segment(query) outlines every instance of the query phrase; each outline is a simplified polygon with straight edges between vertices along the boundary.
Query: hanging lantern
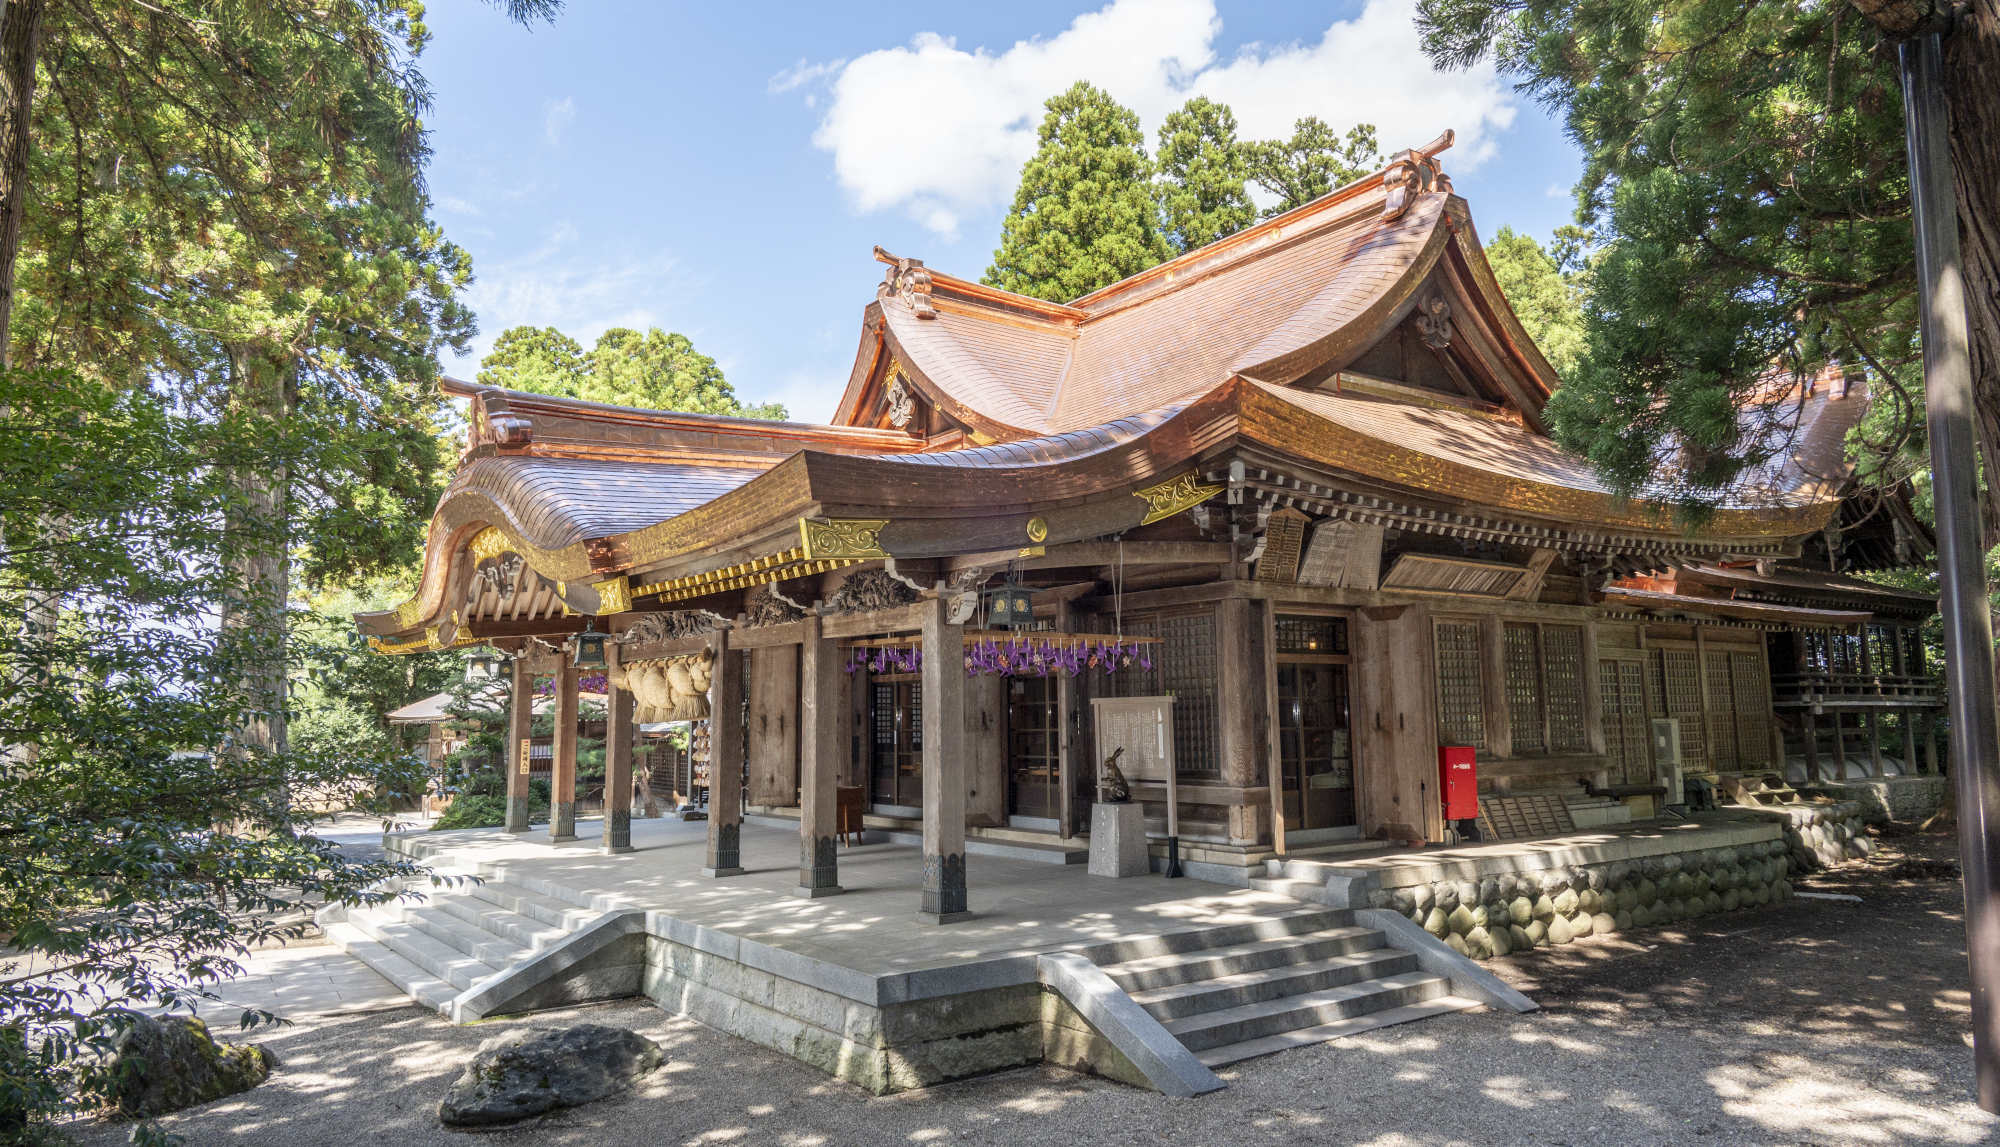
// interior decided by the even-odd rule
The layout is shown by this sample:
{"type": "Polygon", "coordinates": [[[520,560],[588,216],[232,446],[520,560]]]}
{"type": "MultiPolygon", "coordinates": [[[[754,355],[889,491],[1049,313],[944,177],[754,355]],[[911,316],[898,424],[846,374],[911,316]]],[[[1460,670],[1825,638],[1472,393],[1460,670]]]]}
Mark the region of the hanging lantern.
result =
{"type": "Polygon", "coordinates": [[[507,664],[507,658],[497,650],[489,646],[480,646],[468,655],[466,679],[470,681],[480,678],[493,678],[499,675],[501,668],[507,664]]]}
{"type": "Polygon", "coordinates": [[[586,630],[575,635],[572,640],[572,667],[581,670],[605,670],[608,666],[605,647],[607,635],[594,630],[594,620],[587,620],[586,630]]]}
{"type": "Polygon", "coordinates": [[[1016,582],[1009,581],[996,588],[985,591],[984,602],[988,624],[1001,628],[1025,628],[1032,625],[1034,590],[1016,582]]]}

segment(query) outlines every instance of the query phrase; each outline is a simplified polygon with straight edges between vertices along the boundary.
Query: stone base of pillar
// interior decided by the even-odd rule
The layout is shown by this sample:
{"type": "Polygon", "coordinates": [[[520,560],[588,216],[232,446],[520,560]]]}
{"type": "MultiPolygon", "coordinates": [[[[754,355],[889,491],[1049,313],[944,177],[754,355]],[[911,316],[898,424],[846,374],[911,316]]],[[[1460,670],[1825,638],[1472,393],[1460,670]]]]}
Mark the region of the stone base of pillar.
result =
{"type": "Polygon", "coordinates": [[[794,895],[799,898],[810,899],[823,898],[844,893],[845,889],[838,885],[830,885],[811,887],[801,884],[795,891],[794,895]]]}
{"type": "Polygon", "coordinates": [[[943,856],[926,856],[924,860],[921,901],[917,917],[920,922],[936,924],[950,923],[969,919],[964,855],[960,853],[943,856]]]}
{"type": "Polygon", "coordinates": [[[799,885],[796,895],[806,898],[817,898],[838,894],[843,891],[838,882],[837,843],[832,836],[824,836],[810,842],[802,840],[799,885]]]}
{"type": "Polygon", "coordinates": [[[575,806],[573,802],[558,802],[553,805],[551,820],[551,842],[565,842],[577,839],[575,828],[575,806]]]}
{"type": "Polygon", "coordinates": [[[1128,877],[1150,874],[1151,866],[1142,805],[1135,801],[1119,803],[1094,803],[1092,809],[1092,830],[1089,851],[1088,873],[1093,876],[1128,877]]]}
{"type": "Polygon", "coordinates": [[[713,878],[726,877],[744,874],[747,870],[741,867],[705,867],[700,870],[700,874],[706,878],[713,878]]]}
{"type": "Polygon", "coordinates": [[[917,921],[921,924],[939,925],[955,923],[971,919],[974,914],[969,911],[961,911],[945,913],[933,913],[920,910],[916,915],[917,921]]]}
{"type": "Polygon", "coordinates": [[[509,799],[505,820],[505,831],[512,833],[525,833],[531,830],[528,802],[526,797],[509,799]]]}
{"type": "Polygon", "coordinates": [[[602,851],[608,854],[622,853],[633,851],[631,843],[630,813],[625,811],[616,811],[606,814],[604,830],[605,834],[602,851]]]}

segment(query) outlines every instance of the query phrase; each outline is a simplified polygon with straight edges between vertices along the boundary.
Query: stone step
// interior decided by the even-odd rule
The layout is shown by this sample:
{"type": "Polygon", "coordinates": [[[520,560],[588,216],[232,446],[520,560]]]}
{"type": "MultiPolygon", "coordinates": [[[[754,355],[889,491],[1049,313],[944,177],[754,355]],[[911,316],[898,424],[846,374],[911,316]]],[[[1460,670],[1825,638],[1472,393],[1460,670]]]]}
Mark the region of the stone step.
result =
{"type": "Polygon", "coordinates": [[[1233,947],[1266,940],[1279,940],[1304,934],[1352,926],[1352,911],[1317,908],[1299,905],[1279,909],[1254,921],[1118,939],[1078,949],[1079,954],[1106,968],[1149,958],[1233,947]]]}
{"type": "Polygon", "coordinates": [[[1418,1002],[1328,1023],[1213,1047],[1197,1052],[1198,1057],[1204,1065],[1213,1068],[1297,1047],[1338,1039],[1397,1024],[1411,1022],[1479,1006],[1478,1001],[1450,995],[1441,995],[1418,1002]]]}
{"type": "Polygon", "coordinates": [[[1101,966],[1106,975],[1128,992],[1146,991],[1319,960],[1382,948],[1385,939],[1381,931],[1349,924],[1307,932],[1254,936],[1226,946],[1144,956],[1101,966]]]}
{"type": "Polygon", "coordinates": [[[496,969],[509,967],[532,954],[526,947],[448,912],[434,902],[425,905],[404,906],[400,920],[488,966],[496,969]]]}
{"type": "Polygon", "coordinates": [[[349,915],[349,922],[371,939],[388,947],[407,960],[461,990],[495,973],[497,969],[406,922],[398,920],[383,920],[371,913],[360,912],[349,915]]]}
{"type": "Polygon", "coordinates": [[[489,879],[468,891],[472,897],[516,914],[565,931],[580,927],[601,915],[601,911],[541,893],[508,881],[489,879]]]}
{"type": "Polygon", "coordinates": [[[1451,993],[1451,984],[1445,977],[1414,971],[1200,1014],[1167,1022],[1163,1026],[1191,1050],[1199,1053],[1209,1049],[1331,1023],[1420,1002],[1451,993]]]}
{"type": "Polygon", "coordinates": [[[1308,903],[1325,903],[1326,887],[1324,878],[1283,876],[1279,877],[1254,877],[1249,880],[1250,887],[1308,903]]]}
{"type": "Polygon", "coordinates": [[[468,894],[464,895],[439,897],[433,902],[437,908],[514,944],[531,954],[542,950],[569,934],[568,930],[516,912],[468,894]]]}
{"type": "Polygon", "coordinates": [[[451,1004],[458,994],[458,989],[374,939],[351,923],[337,922],[326,926],[326,937],[340,950],[354,956],[423,1006],[447,1015],[451,1004]]]}
{"type": "Polygon", "coordinates": [[[1132,999],[1161,1022],[1386,977],[1416,970],[1419,965],[1415,954],[1391,948],[1377,948],[1151,989],[1132,993],[1132,999]]]}

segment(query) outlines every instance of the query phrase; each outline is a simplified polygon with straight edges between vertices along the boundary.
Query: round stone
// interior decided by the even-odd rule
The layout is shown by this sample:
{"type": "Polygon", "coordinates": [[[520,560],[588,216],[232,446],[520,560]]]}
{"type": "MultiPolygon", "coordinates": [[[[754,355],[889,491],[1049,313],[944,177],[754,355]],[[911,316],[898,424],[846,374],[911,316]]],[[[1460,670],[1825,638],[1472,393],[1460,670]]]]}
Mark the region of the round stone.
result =
{"type": "Polygon", "coordinates": [[[1459,900],[1455,886],[1449,883],[1440,882],[1434,886],[1434,904],[1448,913],[1459,905],[1459,900]]]}
{"type": "Polygon", "coordinates": [[[1476,927],[1464,935],[1464,942],[1469,953],[1474,959],[1485,959],[1495,954],[1491,935],[1485,927],[1476,927]]]}
{"type": "Polygon", "coordinates": [[[1539,919],[1535,919],[1525,926],[1525,933],[1531,946],[1538,947],[1548,943],[1548,927],[1546,921],[1539,919]]]}
{"type": "Polygon", "coordinates": [[[1609,913],[1599,912],[1591,917],[1593,935],[1608,935],[1618,930],[1618,925],[1615,917],[1609,913]]]}
{"type": "Polygon", "coordinates": [[[1420,884],[1408,890],[1416,910],[1427,912],[1434,902],[1434,889],[1428,884],[1420,884]]]}
{"type": "Polygon", "coordinates": [[[1510,941],[1510,951],[1529,951],[1535,946],[1535,941],[1526,928],[1518,925],[1510,925],[1507,929],[1510,941]]]}
{"type": "Polygon", "coordinates": [[[1565,916],[1573,915],[1577,910],[1579,902],[1579,896],[1573,889],[1565,888],[1554,896],[1552,902],[1555,911],[1558,915],[1565,916]]]}
{"type": "Polygon", "coordinates": [[[1441,938],[1450,933],[1450,929],[1447,914],[1440,908],[1433,906],[1425,918],[1423,925],[1424,929],[1433,935],[1441,938]]]}
{"type": "Polygon", "coordinates": [[[1546,922],[1557,914],[1556,906],[1548,894],[1544,894],[1536,899],[1532,908],[1532,915],[1535,919],[1546,922]]]}
{"type": "Polygon", "coordinates": [[[1510,954],[1515,946],[1513,940],[1513,930],[1510,926],[1499,925],[1488,929],[1488,943],[1495,957],[1504,957],[1510,954]]]}
{"type": "Polygon", "coordinates": [[[1451,933],[1443,937],[1445,943],[1460,955],[1470,958],[1472,954],[1464,938],[1457,933],[1451,933]]]}
{"type": "Polygon", "coordinates": [[[1724,891],[1722,902],[1723,910],[1728,911],[1736,910],[1742,903],[1740,891],[1734,887],[1724,891]]]}
{"type": "Polygon", "coordinates": [[[1450,911],[1447,917],[1447,924],[1450,930],[1454,934],[1462,936],[1470,932],[1476,925],[1471,911],[1462,904],[1450,911]]]}
{"type": "Polygon", "coordinates": [[[1568,944],[1573,938],[1573,931],[1567,919],[1561,916],[1557,916],[1548,922],[1547,931],[1549,942],[1555,945],[1568,944]]]}
{"type": "Polygon", "coordinates": [[[1619,931],[1630,929],[1634,924],[1633,912],[1627,910],[1621,910],[1615,914],[1613,918],[1619,931]]]}
{"type": "Polygon", "coordinates": [[[1508,904],[1508,911],[1511,922],[1515,925],[1525,925],[1534,917],[1533,903],[1527,896],[1517,896],[1508,904]]]}
{"type": "Polygon", "coordinates": [[[1566,920],[1575,938],[1581,938],[1589,936],[1593,933],[1594,928],[1592,915],[1580,911],[1566,920]]]}

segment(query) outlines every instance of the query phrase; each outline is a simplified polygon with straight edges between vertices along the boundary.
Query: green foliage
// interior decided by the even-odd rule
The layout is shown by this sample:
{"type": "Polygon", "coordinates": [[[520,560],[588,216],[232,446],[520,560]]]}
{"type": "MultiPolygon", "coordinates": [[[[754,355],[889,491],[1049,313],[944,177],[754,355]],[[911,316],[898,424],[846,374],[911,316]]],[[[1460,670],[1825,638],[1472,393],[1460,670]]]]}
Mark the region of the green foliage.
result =
{"type": "Polygon", "coordinates": [[[579,397],[589,373],[589,366],[582,345],[554,327],[515,326],[502,332],[480,364],[475,381],[483,385],[561,397],[579,397]]]}
{"type": "MultiPolygon", "coordinates": [[[[1603,241],[1586,310],[1586,348],[1548,412],[1559,440],[1586,454],[1621,491],[1636,491],[1674,463],[1688,470],[1678,496],[1697,513],[1769,449],[1733,412],[1775,368],[1810,373],[1830,362],[1868,367],[1880,388],[1915,392],[1915,279],[1898,80],[1876,30],[1845,5],[1792,0],[1652,0],[1634,5],[1543,0],[1420,0],[1425,47],[1441,64],[1463,65],[1490,55],[1534,97],[1560,110],[1585,157],[1578,212],[1603,241]]],[[[1862,470],[1888,482],[1907,474],[1919,426],[1876,426],[1876,436],[1850,445],[1883,460],[1862,470]]]]}
{"type": "Polygon", "coordinates": [[[1247,190],[1250,158],[1237,138],[1237,121],[1228,106],[1197,96],[1163,119],[1158,138],[1158,191],[1162,223],[1167,240],[1176,253],[1184,253],[1223,238],[1254,222],[1258,215],[1247,190]]]}
{"type": "Polygon", "coordinates": [[[1249,178],[1277,200],[1264,213],[1267,218],[1303,205],[1378,169],[1382,165],[1373,124],[1357,124],[1342,135],[1316,117],[1309,116],[1296,120],[1291,138],[1247,144],[1245,149],[1249,178]]]}
{"type": "Polygon", "coordinates": [[[220,602],[242,595],[241,578],[224,555],[246,542],[226,512],[240,497],[231,475],[238,466],[309,466],[313,444],[248,416],[198,417],[170,394],[109,386],[65,371],[0,371],[0,612],[13,639],[0,648],[0,742],[14,748],[0,779],[0,933],[10,937],[10,955],[0,965],[0,1002],[29,1067],[0,1067],[0,1102],[43,1111],[70,1101],[68,1086],[88,1087],[101,1065],[81,1052],[103,1052],[123,1026],[126,1006],[186,1007],[234,971],[251,945],[298,934],[309,907],[326,901],[373,902],[376,881],[416,871],[398,860],[357,862],[315,835],[296,794],[365,793],[384,783],[380,763],[330,746],[279,754],[240,738],[242,722],[272,702],[243,670],[264,656],[254,636],[213,623],[220,602]],[[31,600],[59,602],[54,625],[23,625],[31,600]]]}
{"type": "Polygon", "coordinates": [[[443,831],[453,829],[502,826],[505,822],[506,800],[504,795],[460,793],[454,797],[449,807],[432,825],[432,831],[443,831]]]}
{"type": "Polygon", "coordinates": [[[1566,376],[1581,355],[1584,346],[1582,291],[1574,276],[1565,274],[1553,257],[1533,238],[1502,226],[1484,250],[1496,279],[1532,339],[1558,373],[1566,376]]]}
{"type": "Polygon", "coordinates": [[[788,415],[782,403],[742,404],[715,359],[699,352],[687,336],[650,327],[645,333],[627,328],[612,328],[603,333],[589,352],[555,328],[514,327],[502,333],[482,362],[477,381],[488,385],[637,408],[781,420],[788,415]]]}
{"type": "Polygon", "coordinates": [[[1076,298],[1151,267],[1174,253],[1159,228],[1157,207],[1150,187],[1151,171],[1137,115],[1088,83],[1081,81],[1047,102],[1036,154],[1027,161],[985,283],[1054,302],[1076,298]]]}
{"type": "MultiPolygon", "coordinates": [[[[423,728],[390,726],[384,715],[405,705],[451,688],[465,677],[465,653],[458,651],[416,653],[387,658],[372,652],[354,631],[354,613],[385,608],[406,596],[392,578],[380,578],[358,589],[342,587],[313,595],[309,610],[293,610],[295,656],[292,669],[292,745],[305,752],[341,752],[389,765],[412,761],[423,728]]],[[[422,792],[423,779],[413,772],[398,784],[397,795],[414,795],[422,792]]]]}
{"type": "Polygon", "coordinates": [[[1258,217],[1246,185],[1253,181],[1278,199],[1265,216],[1292,209],[1378,167],[1374,126],[1358,124],[1343,137],[1312,116],[1298,121],[1290,140],[1239,142],[1235,116],[1228,106],[1197,96],[1162,120],[1157,165],[1147,158],[1137,115],[1085,82],[1047,101],[1036,154],[1026,163],[985,284],[1052,301],[1072,300],[1240,230],[1258,217]]]}

